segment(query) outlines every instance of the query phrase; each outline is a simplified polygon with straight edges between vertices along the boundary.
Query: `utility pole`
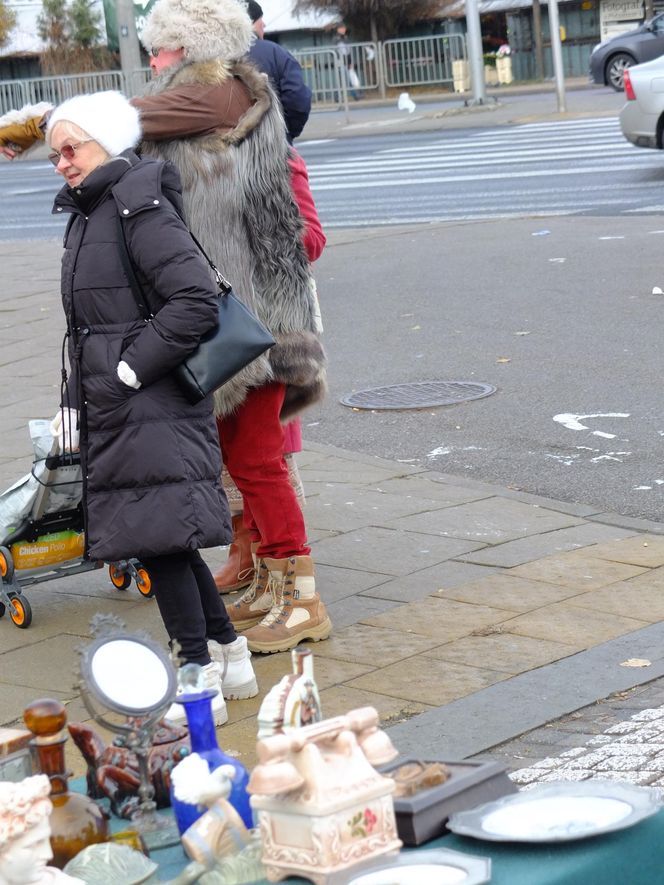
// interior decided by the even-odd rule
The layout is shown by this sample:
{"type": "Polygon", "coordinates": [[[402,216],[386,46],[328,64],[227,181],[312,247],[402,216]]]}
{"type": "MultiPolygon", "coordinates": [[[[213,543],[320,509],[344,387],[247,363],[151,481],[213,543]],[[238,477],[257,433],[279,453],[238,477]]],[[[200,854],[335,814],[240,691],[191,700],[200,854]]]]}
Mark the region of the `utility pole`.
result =
{"type": "Polygon", "coordinates": [[[142,67],[139,43],[135,23],[134,0],[115,0],[119,44],[122,70],[126,84],[126,88],[130,96],[138,92],[139,85],[135,80],[135,75],[142,67]]]}
{"type": "Polygon", "coordinates": [[[552,55],[554,73],[556,88],[558,108],[558,112],[562,113],[566,111],[566,106],[564,82],[564,76],[558,7],[558,0],[548,0],[549,18],[549,25],[552,55]]]}
{"type": "Polygon", "coordinates": [[[535,53],[535,75],[537,80],[544,80],[543,50],[541,18],[541,9],[540,0],[533,0],[533,38],[535,53]]]}
{"type": "Polygon", "coordinates": [[[473,98],[465,104],[480,105],[486,103],[486,96],[484,74],[484,63],[478,0],[465,0],[465,6],[468,46],[469,65],[473,98]]]}

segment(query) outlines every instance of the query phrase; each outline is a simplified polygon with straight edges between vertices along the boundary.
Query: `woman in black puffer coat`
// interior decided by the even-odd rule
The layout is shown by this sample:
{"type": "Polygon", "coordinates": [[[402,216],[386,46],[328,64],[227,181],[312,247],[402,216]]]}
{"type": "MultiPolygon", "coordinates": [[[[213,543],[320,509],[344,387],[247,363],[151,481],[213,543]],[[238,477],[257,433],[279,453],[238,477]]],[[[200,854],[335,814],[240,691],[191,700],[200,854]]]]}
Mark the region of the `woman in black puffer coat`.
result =
{"type": "MultiPolygon", "coordinates": [[[[70,214],[62,266],[62,298],[68,326],[71,374],[63,402],[63,416],[53,420],[65,446],[76,447],[67,432],[78,417],[84,484],[83,500],[88,558],[109,561],[138,556],[147,567],[167,633],[180,643],[184,660],[203,665],[207,686],[221,688],[222,664],[226,673],[223,687],[228,697],[249,697],[258,692],[244,637],[237,637],[199,549],[230,541],[229,510],[220,484],[221,462],[211,396],[192,406],[181,392],[172,373],[217,321],[217,294],[209,269],[179,215],[179,175],[172,165],[139,157],[129,149],[140,137],[137,111],[117,92],[73,98],[54,110],[46,134],[57,170],[67,182],[56,198],[53,212],[70,214]],[[123,267],[119,246],[121,229],[152,319],[144,321],[123,267]]],[[[217,725],[227,718],[221,690],[214,703],[217,725]]],[[[181,704],[169,711],[170,718],[184,718],[181,704]]]]}

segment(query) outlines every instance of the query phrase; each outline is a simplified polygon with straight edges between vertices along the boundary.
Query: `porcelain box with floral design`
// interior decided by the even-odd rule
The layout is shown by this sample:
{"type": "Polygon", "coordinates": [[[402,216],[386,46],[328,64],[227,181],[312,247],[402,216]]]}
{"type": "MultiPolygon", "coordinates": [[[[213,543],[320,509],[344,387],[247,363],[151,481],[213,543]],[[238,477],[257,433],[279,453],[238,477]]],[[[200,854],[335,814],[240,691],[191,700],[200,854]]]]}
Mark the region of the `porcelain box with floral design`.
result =
{"type": "Polygon", "coordinates": [[[320,885],[334,885],[348,881],[348,869],[377,857],[397,852],[401,846],[397,833],[392,797],[394,782],[374,768],[395,758],[397,754],[387,735],[378,728],[378,715],[375,709],[367,707],[282,734],[259,740],[257,746],[259,763],[253,771],[248,788],[260,831],[263,847],[263,860],[271,882],[298,874],[320,885]]]}

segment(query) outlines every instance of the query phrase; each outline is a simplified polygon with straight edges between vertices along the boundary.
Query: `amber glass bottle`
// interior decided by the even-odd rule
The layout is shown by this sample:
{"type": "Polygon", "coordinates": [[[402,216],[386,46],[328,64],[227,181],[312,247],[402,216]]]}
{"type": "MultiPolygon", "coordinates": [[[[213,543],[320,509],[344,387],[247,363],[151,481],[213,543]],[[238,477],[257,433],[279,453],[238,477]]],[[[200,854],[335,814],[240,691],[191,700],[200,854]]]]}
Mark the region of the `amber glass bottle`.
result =
{"type": "Polygon", "coordinates": [[[65,769],[66,717],[65,707],[58,701],[51,699],[42,699],[32,702],[24,711],[24,722],[34,736],[30,744],[39,770],[50,778],[53,810],[50,816],[51,844],[54,856],[52,865],[62,869],[69,860],[90,844],[108,841],[109,837],[108,821],[97,804],[85,795],[69,792],[68,785],[69,772],[65,769]]]}

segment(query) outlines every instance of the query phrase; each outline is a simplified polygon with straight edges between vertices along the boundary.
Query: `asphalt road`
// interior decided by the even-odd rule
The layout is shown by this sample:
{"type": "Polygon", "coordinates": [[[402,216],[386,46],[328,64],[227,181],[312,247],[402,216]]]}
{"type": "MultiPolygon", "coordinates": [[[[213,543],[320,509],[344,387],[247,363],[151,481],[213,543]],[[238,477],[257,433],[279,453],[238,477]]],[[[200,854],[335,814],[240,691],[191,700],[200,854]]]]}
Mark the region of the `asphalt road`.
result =
{"type": "MultiPolygon", "coordinates": [[[[664,198],[658,193],[664,178],[664,159],[661,152],[635,148],[622,137],[616,116],[536,122],[522,125],[444,130],[305,141],[298,147],[306,159],[319,212],[326,228],[375,227],[399,224],[539,215],[586,214],[608,215],[663,212],[664,198]]],[[[1,239],[57,236],[63,227],[63,219],[50,215],[52,199],[61,181],[48,162],[42,159],[0,165],[1,239]]]]}
{"type": "Polygon", "coordinates": [[[330,360],[330,394],[325,404],[304,416],[305,438],[506,485],[558,499],[595,505],[600,509],[663,521],[664,445],[663,347],[664,295],[652,295],[653,286],[664,287],[664,218],[603,218],[593,216],[458,223],[334,234],[316,270],[330,360]],[[487,382],[499,388],[492,396],[463,405],[426,410],[389,412],[354,411],[340,404],[339,399],[354,390],[428,379],[487,382]]]}

